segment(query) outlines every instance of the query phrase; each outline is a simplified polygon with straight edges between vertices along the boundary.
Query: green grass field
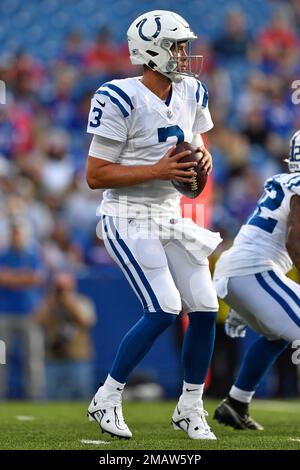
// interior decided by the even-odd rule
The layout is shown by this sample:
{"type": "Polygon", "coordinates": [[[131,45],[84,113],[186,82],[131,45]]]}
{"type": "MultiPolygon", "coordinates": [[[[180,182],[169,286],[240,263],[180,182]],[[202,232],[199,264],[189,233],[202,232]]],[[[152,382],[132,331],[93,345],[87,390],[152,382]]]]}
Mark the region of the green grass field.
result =
{"type": "Polygon", "coordinates": [[[133,438],[129,441],[120,440],[100,432],[97,424],[88,422],[85,415],[86,411],[86,403],[42,403],[34,404],[25,402],[14,402],[0,403],[0,449],[73,449],[124,450],[128,449],[147,450],[190,450],[209,449],[213,450],[242,449],[300,449],[300,403],[291,401],[256,401],[252,407],[252,416],[266,427],[264,432],[236,431],[218,424],[211,419],[217,401],[206,401],[206,408],[210,415],[208,419],[218,439],[217,441],[191,441],[184,432],[173,430],[169,423],[175,403],[170,401],[149,403],[124,403],[124,416],[133,433],[133,438]],[[94,443],[85,443],[82,441],[99,441],[94,443]]]}

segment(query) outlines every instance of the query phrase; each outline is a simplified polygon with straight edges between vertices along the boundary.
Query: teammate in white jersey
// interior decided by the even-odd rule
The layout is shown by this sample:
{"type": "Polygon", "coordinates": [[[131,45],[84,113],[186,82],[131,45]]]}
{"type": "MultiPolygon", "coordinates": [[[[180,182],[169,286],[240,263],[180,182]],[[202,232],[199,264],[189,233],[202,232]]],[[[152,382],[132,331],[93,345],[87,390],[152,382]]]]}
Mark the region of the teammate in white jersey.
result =
{"type": "Polygon", "coordinates": [[[285,275],[294,265],[300,271],[300,131],[296,131],[290,142],[290,153],[288,161],[290,173],[279,174],[267,180],[264,187],[264,192],[254,212],[240,230],[231,248],[223,253],[217,263],[214,275],[214,281],[219,297],[232,307],[225,324],[226,333],[233,337],[244,336],[246,325],[262,335],[248,350],[236,380],[227,397],[218,407],[214,417],[220,422],[241,429],[263,430],[262,426],[255,422],[249,415],[249,404],[261,379],[289,343],[300,339],[300,286],[285,275]]]}
{"type": "Polygon", "coordinates": [[[209,174],[211,170],[211,156],[204,146],[200,135],[213,127],[208,105],[208,93],[205,85],[198,80],[202,57],[188,55],[188,46],[196,37],[185,20],[177,14],[166,11],[152,11],[137,18],[127,31],[131,62],[143,65],[143,76],[113,81],[102,85],[93,96],[87,131],[93,134],[87,165],[87,181],[92,189],[106,188],[101,206],[102,230],[107,250],[119,265],[142,303],[144,315],[123,338],[110,372],[103,386],[99,388],[88,409],[89,419],[98,421],[102,430],[123,438],[129,438],[133,435],[124,421],[121,405],[122,393],[129,374],[149,350],[157,337],[174,321],[183,307],[189,312],[190,322],[184,341],[182,358],[184,370],[183,392],[172,417],[173,428],[184,430],[191,439],[216,439],[206,422],[202,401],[204,382],[213,350],[216,315],[218,304],[209,269],[207,257],[221,241],[220,236],[199,227],[190,220],[181,218],[179,202],[180,197],[170,180],[191,181],[195,173],[191,164],[178,162],[188,151],[172,156],[176,143],[187,140],[204,150],[202,164],[209,174]]]}

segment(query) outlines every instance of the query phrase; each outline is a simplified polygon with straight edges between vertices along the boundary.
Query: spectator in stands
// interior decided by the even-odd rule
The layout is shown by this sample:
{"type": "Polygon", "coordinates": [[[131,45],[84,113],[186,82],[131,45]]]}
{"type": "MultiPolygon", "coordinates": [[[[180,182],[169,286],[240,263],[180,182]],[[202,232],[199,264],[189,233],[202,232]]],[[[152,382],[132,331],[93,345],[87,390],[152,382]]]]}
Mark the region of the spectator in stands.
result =
{"type": "Polygon", "coordinates": [[[288,16],[289,22],[290,25],[291,23],[294,27],[294,29],[298,34],[300,30],[300,0],[282,0],[282,3],[281,8],[284,8],[288,16]]]}
{"type": "Polygon", "coordinates": [[[258,40],[259,53],[261,57],[261,68],[266,74],[280,73],[280,68],[281,58],[285,56],[294,55],[294,50],[297,46],[297,37],[291,29],[291,25],[288,23],[286,14],[282,11],[279,10],[274,13],[271,22],[261,33],[258,40]]]}
{"type": "Polygon", "coordinates": [[[262,110],[258,108],[251,109],[245,117],[245,123],[241,130],[244,135],[248,138],[250,144],[254,144],[264,146],[268,135],[268,132],[266,127],[265,118],[264,114],[262,110]]]}
{"type": "Polygon", "coordinates": [[[61,64],[59,68],[55,69],[53,79],[52,77],[51,85],[46,87],[42,90],[41,97],[42,102],[46,110],[52,126],[54,128],[62,128],[67,130],[71,127],[73,118],[76,113],[76,109],[75,104],[72,98],[73,96],[73,91],[79,78],[79,70],[65,64],[61,64]]]}
{"type": "Polygon", "coordinates": [[[68,226],[64,221],[58,217],[57,218],[55,226],[49,238],[43,245],[43,250],[45,261],[50,272],[54,272],[60,270],[78,270],[83,266],[82,261],[82,252],[79,245],[72,240],[70,230],[68,226]]]}
{"type": "Polygon", "coordinates": [[[41,287],[44,281],[44,273],[43,264],[38,249],[29,245],[29,238],[28,227],[20,221],[13,221],[11,225],[10,246],[0,256],[0,332],[1,340],[5,341],[8,356],[7,365],[0,367],[0,397],[5,398],[8,393],[8,380],[7,373],[10,362],[10,356],[14,343],[15,337],[20,337],[22,345],[22,360],[24,367],[25,396],[29,399],[37,399],[42,398],[44,390],[44,353],[42,333],[32,320],[32,313],[39,301],[41,287]]]}
{"type": "Polygon", "coordinates": [[[94,193],[87,185],[85,180],[81,176],[77,175],[74,179],[71,190],[64,201],[63,208],[63,217],[69,228],[73,241],[77,243],[84,249],[90,241],[91,237],[95,235],[95,225],[98,223],[97,210],[101,200],[102,193],[101,191],[94,193]]]}
{"type": "Polygon", "coordinates": [[[279,77],[270,77],[268,81],[268,102],[265,111],[265,117],[266,127],[270,132],[274,132],[283,137],[287,138],[290,133],[290,129],[293,128],[294,116],[294,107],[290,107],[289,104],[290,99],[287,94],[289,90],[286,90],[284,80],[279,77]]]}
{"type": "Polygon", "coordinates": [[[87,49],[85,57],[85,62],[87,67],[90,72],[95,72],[99,73],[103,75],[108,74],[108,75],[114,70],[115,70],[118,63],[119,58],[117,53],[118,49],[116,44],[112,41],[112,33],[108,27],[103,27],[97,34],[95,42],[92,46],[87,49]]]}
{"type": "Polygon", "coordinates": [[[74,167],[68,154],[69,148],[69,136],[63,129],[51,129],[47,137],[46,146],[46,152],[47,156],[41,171],[41,184],[44,191],[47,195],[53,195],[58,198],[62,198],[67,192],[73,181],[74,171],[74,167]]]}
{"type": "Polygon", "coordinates": [[[104,244],[104,241],[95,234],[92,241],[88,247],[86,256],[86,260],[89,265],[98,267],[112,265],[116,264],[108,254],[104,244]]]}
{"type": "Polygon", "coordinates": [[[12,121],[10,112],[11,108],[10,106],[0,106],[0,152],[3,156],[7,158],[11,158],[14,153],[16,146],[16,129],[14,124],[12,121]]]}
{"type": "Polygon", "coordinates": [[[93,390],[93,373],[91,361],[93,354],[93,349],[89,331],[95,323],[95,311],[94,306],[90,299],[76,292],[75,281],[74,277],[68,273],[61,273],[56,275],[52,289],[37,311],[35,317],[36,322],[43,327],[46,335],[47,375],[47,399],[87,399],[93,390]]]}
{"type": "Polygon", "coordinates": [[[246,59],[248,48],[250,44],[251,38],[246,26],[246,18],[242,11],[237,9],[233,9],[228,12],[226,20],[226,29],[222,36],[215,41],[213,45],[215,51],[219,59],[225,60],[232,59],[246,59]]]}
{"type": "Polygon", "coordinates": [[[59,55],[58,59],[61,64],[67,64],[75,67],[76,68],[80,68],[84,66],[84,59],[85,47],[83,38],[81,32],[76,30],[72,30],[66,38],[64,46],[62,51],[59,55]]]}

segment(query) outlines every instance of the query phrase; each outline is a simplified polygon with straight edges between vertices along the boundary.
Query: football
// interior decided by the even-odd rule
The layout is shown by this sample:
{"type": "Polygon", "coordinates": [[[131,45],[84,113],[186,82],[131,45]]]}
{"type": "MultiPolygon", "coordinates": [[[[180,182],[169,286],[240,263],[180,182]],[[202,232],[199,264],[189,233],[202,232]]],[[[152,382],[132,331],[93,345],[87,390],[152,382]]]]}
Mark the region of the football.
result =
{"type": "MultiPolygon", "coordinates": [[[[183,195],[191,199],[193,199],[200,195],[205,187],[207,180],[207,175],[205,170],[203,170],[199,165],[192,168],[197,172],[197,175],[193,178],[193,182],[184,183],[184,182],[173,180],[172,181],[173,186],[183,195]]],[[[190,155],[184,157],[179,161],[183,163],[188,162],[199,162],[201,159],[203,154],[201,151],[197,152],[195,147],[193,147],[190,143],[186,142],[182,142],[177,144],[175,149],[172,155],[188,150],[192,152],[190,155]]]]}

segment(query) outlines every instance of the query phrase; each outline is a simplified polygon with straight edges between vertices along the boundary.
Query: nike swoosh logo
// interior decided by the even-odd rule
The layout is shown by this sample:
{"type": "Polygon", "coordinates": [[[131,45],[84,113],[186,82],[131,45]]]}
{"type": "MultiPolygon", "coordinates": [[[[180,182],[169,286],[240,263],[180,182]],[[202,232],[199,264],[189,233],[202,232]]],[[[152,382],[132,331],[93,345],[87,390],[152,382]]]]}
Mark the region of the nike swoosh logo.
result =
{"type": "Polygon", "coordinates": [[[179,409],[177,405],[177,411],[180,416],[181,413],[179,409]]]}
{"type": "Polygon", "coordinates": [[[186,389],[187,392],[190,392],[200,390],[198,389],[186,389]]]}
{"type": "Polygon", "coordinates": [[[96,100],[100,105],[101,107],[105,107],[106,103],[104,102],[105,103],[101,103],[97,98],[96,100]]]}
{"type": "Polygon", "coordinates": [[[118,392],[119,391],[123,391],[123,389],[117,387],[118,392]]]}
{"type": "Polygon", "coordinates": [[[93,402],[95,407],[97,404],[97,402],[94,397],[93,402]]]}

